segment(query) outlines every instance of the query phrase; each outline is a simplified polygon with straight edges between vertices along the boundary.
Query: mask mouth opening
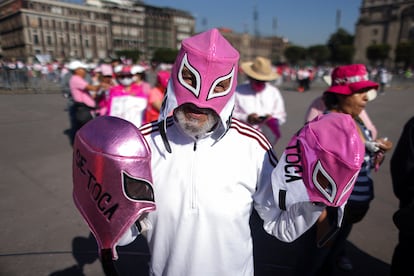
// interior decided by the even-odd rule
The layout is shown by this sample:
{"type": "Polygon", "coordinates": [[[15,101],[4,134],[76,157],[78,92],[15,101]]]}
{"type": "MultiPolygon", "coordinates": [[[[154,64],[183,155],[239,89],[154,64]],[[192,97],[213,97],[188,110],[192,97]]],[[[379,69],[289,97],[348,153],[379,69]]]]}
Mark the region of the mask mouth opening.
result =
{"type": "Polygon", "coordinates": [[[210,114],[215,111],[209,108],[202,108],[192,103],[185,103],[176,108],[176,110],[178,109],[186,113],[190,113],[208,115],[210,114]]]}

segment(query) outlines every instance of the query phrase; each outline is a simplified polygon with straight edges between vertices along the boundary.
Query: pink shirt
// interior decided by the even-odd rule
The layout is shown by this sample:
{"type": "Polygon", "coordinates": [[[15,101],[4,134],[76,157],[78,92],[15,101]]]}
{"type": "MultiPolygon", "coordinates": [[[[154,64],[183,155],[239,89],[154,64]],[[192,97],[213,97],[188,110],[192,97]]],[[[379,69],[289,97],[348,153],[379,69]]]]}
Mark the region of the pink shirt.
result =
{"type": "Polygon", "coordinates": [[[95,107],[96,105],[95,101],[89,93],[87,89],[85,88],[88,86],[88,82],[84,79],[81,77],[77,75],[73,75],[70,79],[69,84],[71,92],[72,97],[75,102],[83,103],[91,107],[95,107]]]}
{"type": "Polygon", "coordinates": [[[145,94],[149,94],[150,90],[151,90],[151,86],[148,82],[144,81],[142,81],[138,84],[139,83],[135,83],[133,84],[141,88],[145,94]]]}
{"type": "Polygon", "coordinates": [[[114,116],[130,121],[138,127],[143,123],[148,100],[148,95],[143,91],[142,87],[135,84],[133,84],[129,87],[126,87],[119,85],[112,87],[109,92],[109,95],[107,111],[107,115],[114,116]]]}
{"type": "Polygon", "coordinates": [[[151,89],[149,95],[148,103],[146,111],[146,122],[150,122],[158,119],[160,111],[158,110],[153,107],[153,103],[155,102],[162,101],[164,96],[164,92],[158,86],[151,89]]]}
{"type": "MultiPolygon", "coordinates": [[[[314,100],[310,105],[305,115],[305,122],[311,121],[313,119],[318,115],[323,113],[325,110],[325,106],[321,96],[314,99],[314,100]]],[[[377,130],[375,126],[369,117],[365,109],[363,109],[359,115],[360,119],[364,122],[365,125],[371,132],[373,139],[376,139],[378,131],[377,130]]]]}

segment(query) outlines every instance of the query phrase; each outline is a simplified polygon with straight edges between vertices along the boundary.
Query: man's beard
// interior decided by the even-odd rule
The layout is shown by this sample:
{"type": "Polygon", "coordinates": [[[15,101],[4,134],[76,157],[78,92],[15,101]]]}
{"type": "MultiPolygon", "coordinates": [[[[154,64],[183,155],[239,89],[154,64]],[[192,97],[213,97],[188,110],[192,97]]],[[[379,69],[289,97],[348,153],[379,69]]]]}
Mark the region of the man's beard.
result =
{"type": "Polygon", "coordinates": [[[186,134],[195,139],[197,139],[203,136],[207,133],[211,131],[216,125],[219,119],[218,115],[212,110],[203,109],[203,113],[207,115],[207,121],[203,123],[200,123],[199,120],[191,118],[186,118],[184,110],[180,105],[174,112],[175,119],[180,127],[186,134]]]}

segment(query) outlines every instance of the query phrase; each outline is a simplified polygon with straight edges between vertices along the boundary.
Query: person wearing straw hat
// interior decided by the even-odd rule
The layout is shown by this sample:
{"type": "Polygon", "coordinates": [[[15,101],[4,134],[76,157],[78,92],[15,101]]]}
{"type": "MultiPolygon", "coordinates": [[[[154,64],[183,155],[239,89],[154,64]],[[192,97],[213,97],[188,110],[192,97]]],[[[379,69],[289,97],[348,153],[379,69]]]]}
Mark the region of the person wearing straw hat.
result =
{"type": "Polygon", "coordinates": [[[235,109],[233,114],[234,118],[238,119],[251,125],[256,129],[260,130],[270,138],[273,136],[273,146],[281,138],[280,127],[286,120],[286,114],[284,100],[278,88],[270,83],[280,77],[272,68],[270,59],[258,56],[254,61],[241,63],[241,68],[248,78],[248,82],[238,85],[236,89],[236,96],[235,109]]]}

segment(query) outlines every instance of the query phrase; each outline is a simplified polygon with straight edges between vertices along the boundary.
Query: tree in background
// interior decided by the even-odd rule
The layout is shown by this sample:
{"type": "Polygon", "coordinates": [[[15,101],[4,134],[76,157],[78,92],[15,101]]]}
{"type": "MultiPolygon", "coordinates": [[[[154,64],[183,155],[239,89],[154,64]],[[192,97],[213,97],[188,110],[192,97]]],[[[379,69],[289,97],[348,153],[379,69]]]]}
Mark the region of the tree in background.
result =
{"type": "Polygon", "coordinates": [[[307,57],[306,48],[299,46],[294,45],[287,48],[286,49],[284,53],[285,56],[289,63],[295,65],[301,63],[301,62],[306,60],[307,57]]]}
{"type": "Polygon", "coordinates": [[[414,67],[414,42],[404,42],[398,44],[395,50],[395,61],[396,63],[400,63],[404,69],[411,68],[409,67],[414,67]]]}
{"type": "Polygon", "coordinates": [[[313,45],[315,46],[310,46],[307,50],[307,55],[309,59],[313,61],[316,66],[323,65],[329,62],[330,61],[331,53],[329,48],[325,45],[313,45]]]}
{"type": "Polygon", "coordinates": [[[138,50],[119,50],[121,51],[116,51],[116,55],[119,57],[123,57],[123,58],[132,60],[134,63],[138,62],[139,58],[141,54],[142,53],[138,50]]]}
{"type": "Polygon", "coordinates": [[[153,62],[162,63],[170,63],[170,64],[174,63],[175,60],[179,50],[167,48],[159,48],[154,51],[152,59],[153,62]]]}
{"type": "Polygon", "coordinates": [[[335,64],[348,64],[352,63],[352,60],[355,50],[353,45],[354,37],[345,30],[341,28],[339,28],[336,33],[332,34],[326,45],[313,45],[307,48],[295,45],[286,48],[284,55],[291,65],[304,64],[323,65],[328,63],[335,64]]]}
{"type": "Polygon", "coordinates": [[[327,45],[330,50],[331,54],[331,62],[334,64],[348,64],[352,63],[353,56],[355,51],[353,44],[354,40],[354,36],[350,34],[342,28],[338,28],[337,32],[331,35],[328,41],[327,45]]]}
{"type": "Polygon", "coordinates": [[[388,58],[389,60],[389,57],[390,45],[386,44],[376,44],[368,47],[367,46],[366,52],[366,56],[367,58],[370,62],[372,66],[383,65],[388,58]]]}

